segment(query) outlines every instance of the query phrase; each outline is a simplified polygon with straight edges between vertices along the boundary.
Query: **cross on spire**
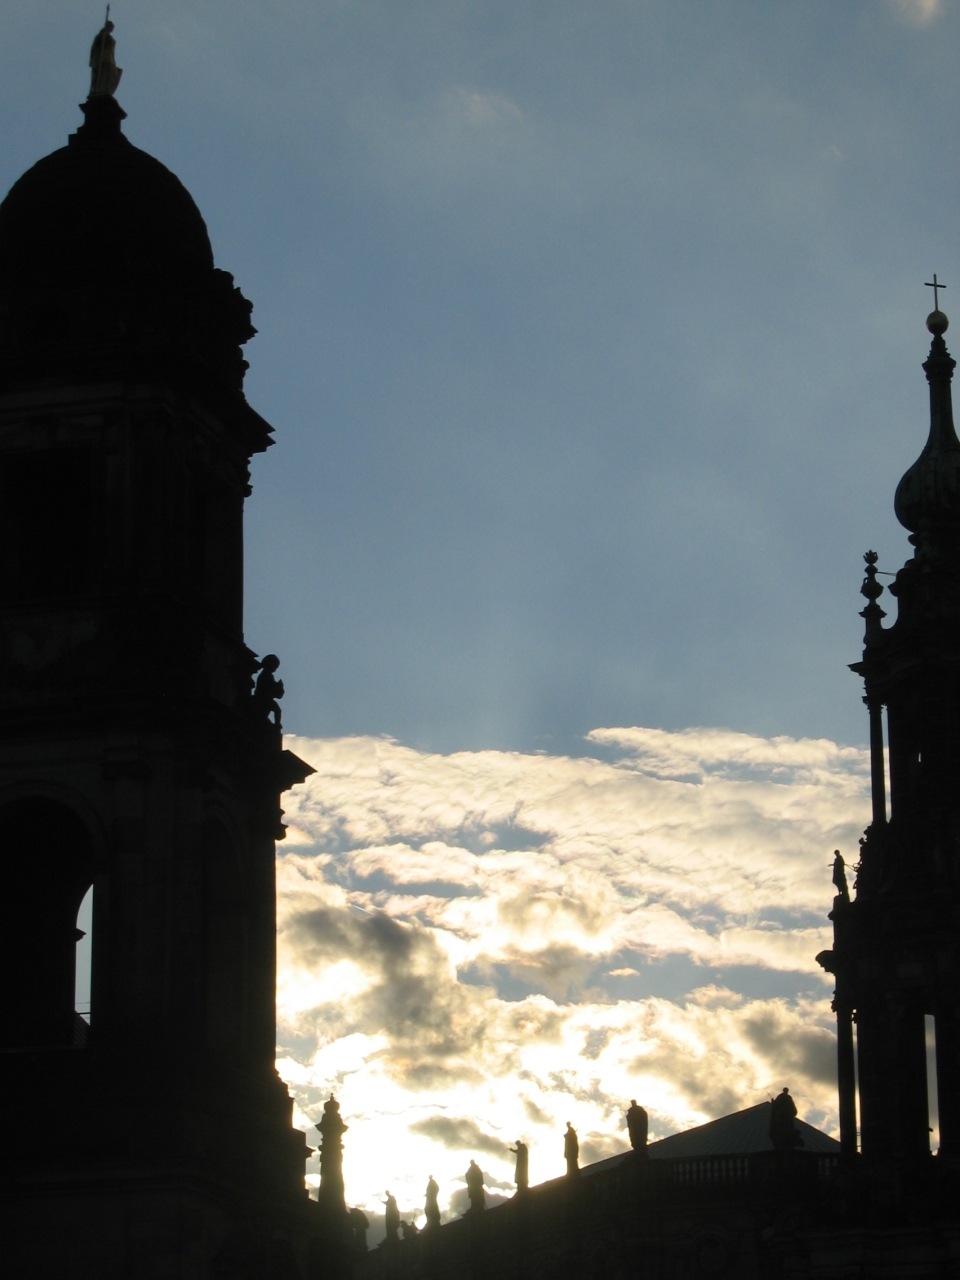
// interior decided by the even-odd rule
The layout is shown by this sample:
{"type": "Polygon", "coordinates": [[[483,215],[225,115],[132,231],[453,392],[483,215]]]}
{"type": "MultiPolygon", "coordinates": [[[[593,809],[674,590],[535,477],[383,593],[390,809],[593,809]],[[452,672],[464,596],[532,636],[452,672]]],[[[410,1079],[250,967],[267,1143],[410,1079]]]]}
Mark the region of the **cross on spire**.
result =
{"type": "Polygon", "coordinates": [[[925,282],[925,287],[931,287],[934,291],[934,310],[939,310],[938,291],[948,287],[938,282],[936,273],[934,273],[932,282],[925,282]]]}

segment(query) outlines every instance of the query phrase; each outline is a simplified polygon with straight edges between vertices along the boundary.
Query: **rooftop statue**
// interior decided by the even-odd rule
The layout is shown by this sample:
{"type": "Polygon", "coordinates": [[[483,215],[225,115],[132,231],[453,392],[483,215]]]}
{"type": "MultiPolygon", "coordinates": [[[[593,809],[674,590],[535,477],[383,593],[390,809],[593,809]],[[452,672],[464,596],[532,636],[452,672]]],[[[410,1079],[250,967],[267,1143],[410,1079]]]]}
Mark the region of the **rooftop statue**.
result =
{"type": "Polygon", "coordinates": [[[482,1171],[473,1159],[471,1160],[465,1178],[471,1210],[483,1210],[485,1207],[484,1176],[482,1171]]]}
{"type": "Polygon", "coordinates": [[[626,1113],[627,1127],[632,1149],[642,1155],[646,1155],[648,1136],[648,1112],[633,1099],[629,1108],[626,1113]]]}
{"type": "Polygon", "coordinates": [[[388,1190],[386,1194],[385,1209],[385,1216],[386,1242],[397,1243],[400,1226],[400,1215],[396,1200],[388,1190]]]}
{"type": "Polygon", "coordinates": [[[91,69],[91,84],[88,98],[107,97],[114,95],[121,79],[122,69],[117,67],[115,59],[116,42],[112,34],[115,25],[109,20],[110,5],[107,5],[105,24],[95,37],[92,44],[89,65],[91,69]]]}
{"type": "Polygon", "coordinates": [[[579,1170],[578,1162],[579,1150],[579,1144],[576,1131],[568,1120],[564,1138],[564,1157],[566,1161],[568,1175],[576,1174],[579,1170]]]}
{"type": "Polygon", "coordinates": [[[518,1192],[527,1191],[529,1186],[528,1163],[528,1146],[518,1139],[515,1147],[509,1149],[516,1154],[515,1183],[518,1192]]]}
{"type": "Polygon", "coordinates": [[[784,1087],[781,1094],[772,1100],[770,1118],[770,1138],[776,1150],[791,1150],[802,1144],[802,1139],[796,1129],[794,1121],[797,1116],[797,1109],[787,1087],[784,1087]]]}
{"type": "Polygon", "coordinates": [[[836,850],[833,863],[832,880],[842,901],[846,903],[850,901],[848,885],[845,870],[845,862],[839,850],[836,850]]]}
{"type": "Polygon", "coordinates": [[[441,1220],[441,1213],[438,1202],[439,1187],[431,1174],[426,1188],[425,1199],[425,1210],[426,1228],[439,1227],[441,1220]]]}

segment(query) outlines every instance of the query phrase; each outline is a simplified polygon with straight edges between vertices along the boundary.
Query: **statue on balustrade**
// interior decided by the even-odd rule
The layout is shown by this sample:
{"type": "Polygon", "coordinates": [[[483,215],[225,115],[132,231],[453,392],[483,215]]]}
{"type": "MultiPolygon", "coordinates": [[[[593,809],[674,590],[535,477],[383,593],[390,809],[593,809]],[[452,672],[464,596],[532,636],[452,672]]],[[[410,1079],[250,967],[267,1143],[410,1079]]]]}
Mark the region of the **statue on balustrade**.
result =
{"type": "Polygon", "coordinates": [[[802,1139],[795,1126],[794,1122],[797,1116],[797,1108],[786,1086],[779,1095],[772,1100],[770,1118],[770,1138],[776,1150],[791,1150],[802,1144],[802,1139]]]}
{"type": "Polygon", "coordinates": [[[648,1126],[648,1112],[633,1099],[626,1113],[626,1118],[628,1133],[633,1150],[643,1157],[647,1156],[648,1126]]]}
{"type": "Polygon", "coordinates": [[[426,1188],[424,1209],[427,1229],[439,1227],[441,1220],[441,1213],[438,1202],[439,1187],[431,1174],[426,1188]]]}
{"type": "Polygon", "coordinates": [[[568,1176],[577,1174],[579,1170],[578,1160],[579,1154],[579,1143],[577,1133],[568,1120],[564,1138],[564,1156],[566,1163],[568,1176]]]}
{"type": "Polygon", "coordinates": [[[529,1187],[528,1158],[528,1146],[518,1139],[515,1146],[509,1150],[516,1155],[515,1178],[515,1183],[518,1193],[527,1191],[529,1187]]]}
{"type": "Polygon", "coordinates": [[[483,1173],[475,1161],[471,1159],[465,1178],[471,1210],[483,1210],[485,1206],[484,1179],[483,1173]]]}
{"type": "Polygon", "coordinates": [[[400,1224],[400,1215],[396,1200],[388,1190],[386,1194],[385,1209],[385,1215],[386,1243],[398,1243],[400,1224]]]}

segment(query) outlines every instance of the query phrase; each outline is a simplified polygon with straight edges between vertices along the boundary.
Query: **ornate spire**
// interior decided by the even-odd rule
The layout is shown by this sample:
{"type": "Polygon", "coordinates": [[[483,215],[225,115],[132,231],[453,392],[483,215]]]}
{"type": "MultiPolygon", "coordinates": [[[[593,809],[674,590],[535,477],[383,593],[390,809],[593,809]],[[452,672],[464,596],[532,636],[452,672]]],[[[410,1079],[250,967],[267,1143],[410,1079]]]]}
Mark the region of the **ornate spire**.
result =
{"type": "Polygon", "coordinates": [[[930,388],[930,433],[921,455],[900,481],[895,495],[895,512],[900,523],[914,534],[944,532],[960,534],[960,445],[953,422],[951,384],[955,362],[947,350],[943,336],[949,323],[945,314],[937,308],[927,317],[927,327],[933,336],[929,357],[923,365],[930,388]]]}

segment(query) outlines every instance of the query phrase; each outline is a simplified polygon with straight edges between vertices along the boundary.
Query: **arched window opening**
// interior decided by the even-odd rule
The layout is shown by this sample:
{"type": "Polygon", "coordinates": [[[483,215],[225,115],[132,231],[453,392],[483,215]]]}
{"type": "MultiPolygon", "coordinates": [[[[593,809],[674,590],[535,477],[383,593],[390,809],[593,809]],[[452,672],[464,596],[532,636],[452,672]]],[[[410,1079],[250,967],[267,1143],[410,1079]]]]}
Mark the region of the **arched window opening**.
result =
{"type": "Polygon", "coordinates": [[[208,1045],[228,1054],[240,1051],[246,1038],[248,991],[248,916],[239,865],[232,839],[222,823],[208,818],[203,827],[205,880],[204,889],[204,922],[206,978],[206,1028],[208,1045]]]}
{"type": "Polygon", "coordinates": [[[0,808],[0,864],[3,887],[0,911],[0,961],[7,985],[6,1013],[0,1021],[0,1047],[70,1046],[85,1037],[77,1025],[76,996],[78,913],[93,881],[94,852],[89,833],[77,815],[65,805],[44,798],[16,800],[0,808]]]}
{"type": "Polygon", "coordinates": [[[87,891],[81,903],[76,920],[77,938],[75,956],[75,1042],[86,1043],[87,1028],[90,1022],[93,911],[94,889],[92,885],[87,891]]]}
{"type": "Polygon", "coordinates": [[[940,1145],[939,1108],[936,1051],[936,1025],[934,1016],[927,1014],[925,1018],[925,1041],[928,1109],[928,1125],[930,1133],[930,1147],[932,1152],[938,1152],[940,1145]]]}

